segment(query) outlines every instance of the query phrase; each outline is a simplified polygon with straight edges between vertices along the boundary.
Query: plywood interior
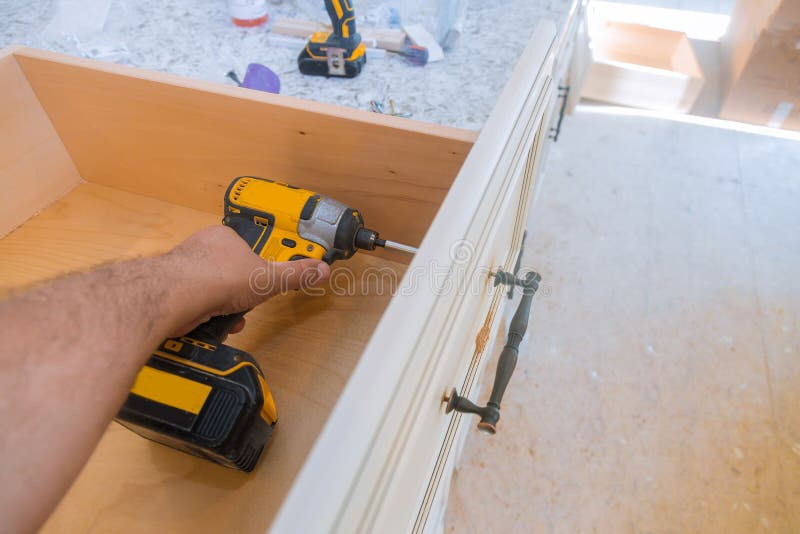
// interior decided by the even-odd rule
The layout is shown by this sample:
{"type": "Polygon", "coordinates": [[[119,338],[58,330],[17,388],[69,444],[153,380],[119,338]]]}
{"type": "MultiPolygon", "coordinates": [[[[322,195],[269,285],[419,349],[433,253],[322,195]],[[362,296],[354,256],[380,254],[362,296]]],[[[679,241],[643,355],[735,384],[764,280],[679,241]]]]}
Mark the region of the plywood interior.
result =
{"type": "Polygon", "coordinates": [[[600,35],[594,45],[593,55],[597,59],[605,61],[615,61],[683,73],[693,77],[701,77],[702,73],[687,37],[683,33],[630,23],[606,22],[600,35]]]}
{"type": "Polygon", "coordinates": [[[0,237],[8,232],[80,182],[77,170],[13,55],[0,51],[0,183],[3,193],[0,197],[0,237]]]}
{"type": "MultiPolygon", "coordinates": [[[[419,243],[474,141],[474,133],[352,111],[161,75],[25,49],[0,55],[0,221],[10,232],[0,240],[0,297],[45,279],[108,262],[165,251],[201,227],[220,223],[224,190],[234,176],[247,174],[271,177],[331,195],[361,209],[370,225],[392,240],[419,243]]],[[[112,423],[84,471],[44,528],[44,532],[265,532],[342,390],[391,297],[393,281],[386,278],[387,266],[398,283],[407,266],[385,255],[361,253],[333,271],[340,291],[345,280],[355,280],[336,296],[282,295],[249,313],[247,329],[227,342],[251,353],[262,365],[278,406],[280,422],[259,467],[250,475],[226,469],[150,442],[112,423]],[[366,275],[374,267],[382,269],[380,277],[366,275]],[[346,267],[352,275],[336,276],[337,270],[346,267]]]]}
{"type": "Polygon", "coordinates": [[[170,75],[83,60],[25,48],[15,56],[85,180],[212,213],[221,213],[224,190],[234,176],[253,175],[276,179],[327,194],[365,212],[368,224],[393,240],[419,244],[477,136],[475,132],[427,124],[245,89],[192,81],[170,75]]]}
{"type": "Polygon", "coordinates": [[[703,73],[692,48],[685,34],[636,24],[616,22],[606,22],[603,30],[592,42],[592,67],[582,91],[583,97],[623,105],[668,111],[689,112],[704,84],[703,73]]]}

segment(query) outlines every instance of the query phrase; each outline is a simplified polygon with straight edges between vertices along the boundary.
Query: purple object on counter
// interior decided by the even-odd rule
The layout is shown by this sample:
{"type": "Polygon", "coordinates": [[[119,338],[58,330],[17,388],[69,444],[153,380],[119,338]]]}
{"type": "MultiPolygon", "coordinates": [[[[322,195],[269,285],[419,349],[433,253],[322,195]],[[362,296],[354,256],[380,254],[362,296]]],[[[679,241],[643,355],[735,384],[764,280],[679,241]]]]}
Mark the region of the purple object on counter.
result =
{"type": "Polygon", "coordinates": [[[280,80],[277,74],[262,64],[254,63],[249,64],[243,81],[241,87],[249,88],[272,93],[279,94],[280,90],[280,80]]]}

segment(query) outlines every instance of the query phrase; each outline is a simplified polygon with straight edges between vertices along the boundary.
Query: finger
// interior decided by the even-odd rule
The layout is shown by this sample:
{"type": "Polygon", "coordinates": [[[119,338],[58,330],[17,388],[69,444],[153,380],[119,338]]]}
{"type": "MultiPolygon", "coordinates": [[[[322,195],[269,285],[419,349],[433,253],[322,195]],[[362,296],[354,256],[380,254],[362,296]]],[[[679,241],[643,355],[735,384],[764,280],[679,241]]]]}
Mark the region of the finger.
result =
{"type": "Polygon", "coordinates": [[[330,275],[330,268],[326,263],[312,259],[305,259],[296,261],[276,263],[267,263],[262,271],[258,273],[257,277],[251,278],[251,288],[264,300],[274,295],[304,288],[312,287],[325,281],[330,275]]]}
{"type": "Polygon", "coordinates": [[[246,319],[245,318],[241,318],[237,323],[233,325],[229,332],[231,334],[236,334],[240,332],[244,329],[246,323],[246,319]]]}
{"type": "Polygon", "coordinates": [[[310,288],[324,283],[330,276],[330,268],[328,264],[320,261],[313,266],[313,268],[309,267],[299,273],[297,287],[292,287],[289,289],[300,290],[310,288]]]}

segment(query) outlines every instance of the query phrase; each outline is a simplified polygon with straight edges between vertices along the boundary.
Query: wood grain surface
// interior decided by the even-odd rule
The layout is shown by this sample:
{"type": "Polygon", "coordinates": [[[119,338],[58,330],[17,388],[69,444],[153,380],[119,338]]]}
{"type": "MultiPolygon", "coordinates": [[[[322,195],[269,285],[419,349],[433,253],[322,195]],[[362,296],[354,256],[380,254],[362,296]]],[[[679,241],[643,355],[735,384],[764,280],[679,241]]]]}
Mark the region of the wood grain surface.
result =
{"type": "Polygon", "coordinates": [[[214,214],[222,212],[223,192],[234,176],[252,175],[275,179],[332,196],[369,215],[367,223],[392,240],[418,246],[475,140],[475,132],[446,127],[251,90],[185,79],[175,76],[75,58],[23,48],[14,53],[84,179],[214,214]]]}
{"type": "Polygon", "coordinates": [[[0,197],[0,238],[80,182],[78,172],[13,55],[16,48],[0,49],[0,187],[3,193],[0,197]]]}

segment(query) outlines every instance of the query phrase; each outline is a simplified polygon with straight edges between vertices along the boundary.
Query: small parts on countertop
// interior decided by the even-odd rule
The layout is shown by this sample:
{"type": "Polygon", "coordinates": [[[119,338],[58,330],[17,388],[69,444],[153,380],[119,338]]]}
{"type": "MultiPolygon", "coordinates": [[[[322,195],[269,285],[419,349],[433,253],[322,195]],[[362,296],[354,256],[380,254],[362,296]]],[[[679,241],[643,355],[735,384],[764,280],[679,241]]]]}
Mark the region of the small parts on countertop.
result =
{"type": "Polygon", "coordinates": [[[268,19],[266,0],[228,0],[229,12],[233,23],[240,27],[253,27],[262,25],[266,23],[268,19]]]}
{"type": "Polygon", "coordinates": [[[267,67],[258,63],[249,64],[243,81],[241,82],[233,69],[226,75],[241,87],[243,87],[276,94],[280,93],[280,80],[277,74],[267,67]]]}
{"type": "MultiPolygon", "coordinates": [[[[399,28],[401,21],[399,12],[383,4],[369,14],[366,19],[381,25],[392,24],[394,28],[376,28],[356,31],[356,19],[351,0],[323,0],[331,24],[310,20],[290,18],[279,18],[272,23],[268,43],[273,46],[302,48],[297,60],[300,72],[304,74],[332,77],[355,77],[360,73],[368,59],[384,59],[387,51],[396,53],[411,65],[420,66],[444,59],[443,49],[432,34],[421,24],[411,24],[399,28]]],[[[251,64],[243,82],[239,83],[234,73],[228,73],[240,86],[277,93],[280,85],[277,75],[259,64],[251,64]],[[247,79],[251,74],[251,68],[256,69],[252,73],[253,81],[247,79]]],[[[229,0],[234,21],[240,21],[239,17],[266,17],[266,0],[229,0]]],[[[372,110],[384,114],[383,104],[373,102],[372,110]]],[[[391,115],[408,116],[391,111],[391,115]]]]}
{"type": "Polygon", "coordinates": [[[398,112],[396,109],[394,100],[392,98],[388,98],[389,109],[387,110],[385,105],[382,101],[372,100],[370,102],[370,111],[377,113],[390,115],[398,117],[407,118],[411,117],[413,113],[407,112],[398,112]]]}

